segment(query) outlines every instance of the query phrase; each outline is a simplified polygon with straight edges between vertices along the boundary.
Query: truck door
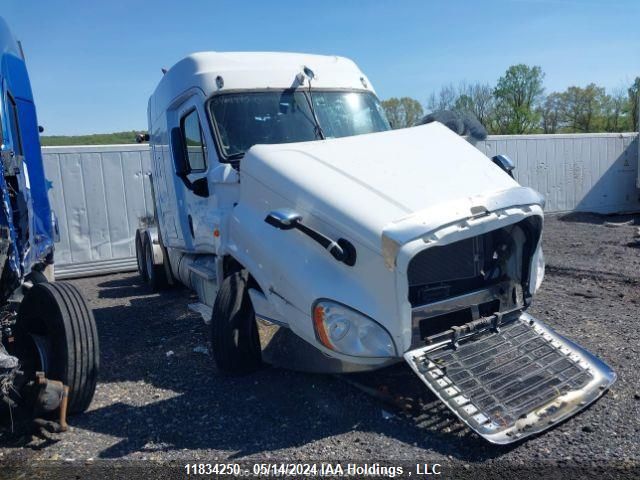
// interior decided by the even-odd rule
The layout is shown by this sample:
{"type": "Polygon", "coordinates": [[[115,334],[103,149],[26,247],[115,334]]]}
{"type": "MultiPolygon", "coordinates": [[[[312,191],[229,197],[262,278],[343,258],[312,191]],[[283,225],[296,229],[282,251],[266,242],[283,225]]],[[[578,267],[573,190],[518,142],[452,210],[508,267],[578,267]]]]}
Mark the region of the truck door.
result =
{"type": "Polygon", "coordinates": [[[208,192],[208,183],[207,179],[208,167],[207,157],[209,148],[205,139],[203,127],[203,116],[199,110],[197,101],[193,99],[186,102],[179,108],[179,124],[180,146],[175,145],[176,139],[172,137],[172,149],[182,148],[188,174],[183,178],[176,174],[175,186],[177,205],[177,227],[180,232],[184,243],[183,248],[188,251],[199,252],[206,250],[203,240],[203,221],[207,216],[210,199],[208,192]]]}

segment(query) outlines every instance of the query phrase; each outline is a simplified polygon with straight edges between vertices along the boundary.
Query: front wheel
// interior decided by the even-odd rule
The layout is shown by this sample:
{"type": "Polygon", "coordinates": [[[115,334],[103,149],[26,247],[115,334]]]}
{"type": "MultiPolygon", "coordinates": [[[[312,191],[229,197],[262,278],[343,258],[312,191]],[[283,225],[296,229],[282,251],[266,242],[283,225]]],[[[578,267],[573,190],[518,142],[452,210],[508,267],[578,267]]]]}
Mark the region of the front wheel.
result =
{"type": "Polygon", "coordinates": [[[28,290],[19,306],[17,326],[24,342],[31,342],[35,346],[36,358],[27,364],[32,365],[34,370],[44,371],[46,377],[53,380],[58,380],[69,387],[69,413],[80,413],[87,409],[91,402],[95,391],[99,367],[99,347],[97,330],[93,314],[82,294],[74,285],[63,282],[38,283],[28,290]]]}
{"type": "Polygon", "coordinates": [[[245,270],[231,274],[225,278],[220,287],[213,308],[211,324],[211,340],[213,355],[216,365],[221,371],[229,373],[246,373],[257,370],[261,364],[261,350],[254,310],[248,292],[248,274],[245,270]]]}

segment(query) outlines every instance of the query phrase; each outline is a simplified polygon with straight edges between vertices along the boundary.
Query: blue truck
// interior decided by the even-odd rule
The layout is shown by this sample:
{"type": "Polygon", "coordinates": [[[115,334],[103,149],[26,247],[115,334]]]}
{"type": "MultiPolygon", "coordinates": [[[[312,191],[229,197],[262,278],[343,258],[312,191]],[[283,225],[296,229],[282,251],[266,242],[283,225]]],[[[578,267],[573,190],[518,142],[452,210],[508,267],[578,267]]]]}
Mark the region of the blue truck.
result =
{"type": "Polygon", "coordinates": [[[48,200],[49,182],[45,179],[39,136],[41,129],[38,125],[31,87],[21,44],[14,38],[5,21],[0,17],[0,311],[0,415],[4,418],[33,418],[62,430],[66,430],[66,415],[81,412],[87,409],[94,395],[99,365],[99,349],[97,331],[93,314],[81,292],[72,284],[54,281],[54,245],[57,233],[56,221],[48,200]],[[50,419],[57,413],[57,423],[50,419]]]}

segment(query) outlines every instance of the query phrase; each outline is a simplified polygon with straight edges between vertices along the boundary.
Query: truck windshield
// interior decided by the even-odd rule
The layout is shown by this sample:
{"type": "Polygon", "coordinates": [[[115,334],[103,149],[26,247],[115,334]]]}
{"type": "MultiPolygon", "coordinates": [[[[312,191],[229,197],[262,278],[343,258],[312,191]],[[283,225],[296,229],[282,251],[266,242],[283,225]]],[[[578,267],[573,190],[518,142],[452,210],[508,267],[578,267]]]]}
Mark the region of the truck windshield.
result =
{"type": "MultiPolygon", "coordinates": [[[[211,99],[209,106],[222,155],[227,159],[238,159],[254,144],[273,144],[316,140],[320,138],[308,101],[309,92],[301,90],[287,90],[272,92],[246,92],[217,95],[211,99]]],[[[325,138],[335,138],[383,131],[391,128],[377,98],[369,92],[311,90],[311,96],[317,118],[325,138]]]]}

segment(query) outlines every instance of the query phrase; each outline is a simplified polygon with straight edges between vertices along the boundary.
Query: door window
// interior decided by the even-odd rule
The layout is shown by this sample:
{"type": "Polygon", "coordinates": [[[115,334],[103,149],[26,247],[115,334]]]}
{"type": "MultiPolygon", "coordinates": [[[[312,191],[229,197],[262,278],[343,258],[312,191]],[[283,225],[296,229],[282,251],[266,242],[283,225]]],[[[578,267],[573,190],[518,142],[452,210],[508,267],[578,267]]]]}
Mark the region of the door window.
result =
{"type": "Polygon", "coordinates": [[[206,170],[206,146],[204,142],[202,129],[200,123],[197,111],[194,110],[182,118],[181,126],[188,164],[192,172],[201,172],[206,170]]]}

